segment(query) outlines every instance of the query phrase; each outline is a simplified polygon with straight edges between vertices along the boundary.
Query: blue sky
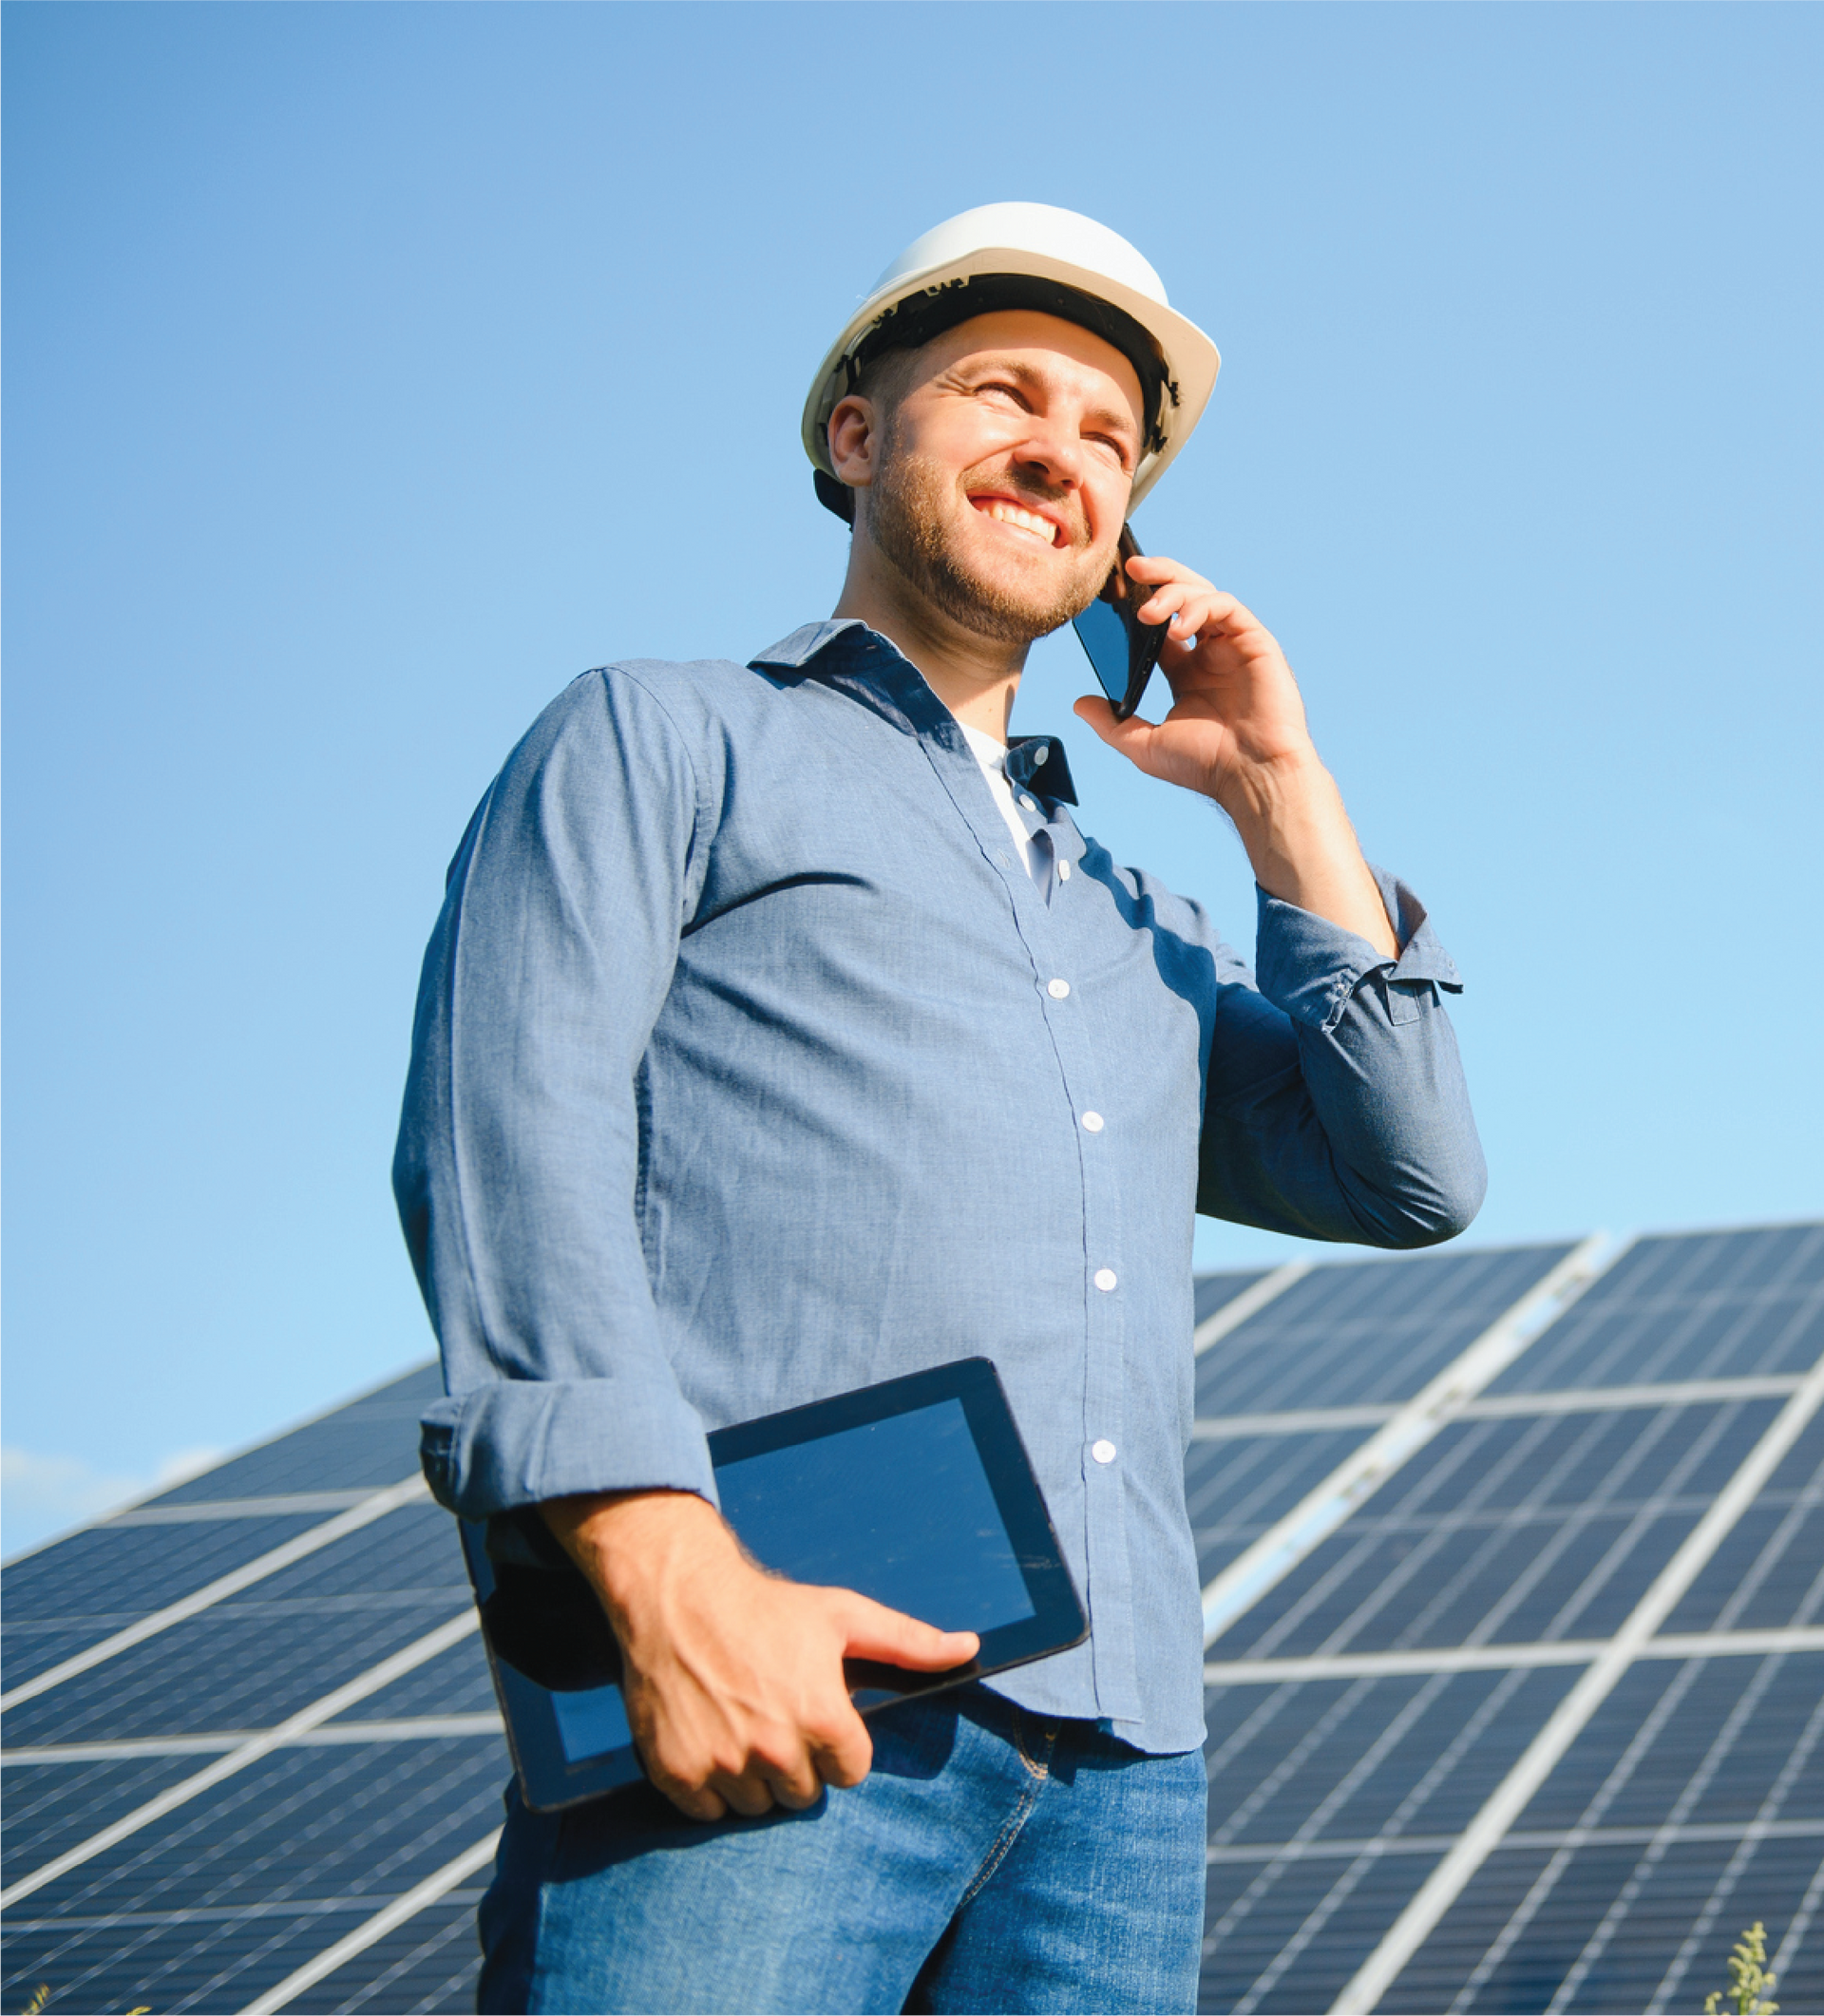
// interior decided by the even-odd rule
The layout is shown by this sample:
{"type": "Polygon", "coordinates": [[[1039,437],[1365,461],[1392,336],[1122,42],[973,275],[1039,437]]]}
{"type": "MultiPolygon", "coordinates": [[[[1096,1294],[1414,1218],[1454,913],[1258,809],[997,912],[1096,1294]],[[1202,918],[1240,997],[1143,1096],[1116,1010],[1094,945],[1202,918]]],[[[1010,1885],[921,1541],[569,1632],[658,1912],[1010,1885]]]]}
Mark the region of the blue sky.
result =
{"type": "MultiPolygon", "coordinates": [[[[430,1348],[386,1186],[416,970],[450,849],[505,749],[565,679],[613,656],[746,656],[832,603],[846,535],[814,503],[795,428],[808,371],[873,275],[921,229],[973,203],[1019,197],[1087,210],[1133,238],[1226,356],[1210,414],[1135,528],[1242,595],[1282,637],[1368,850],[1418,886],[1471,982],[1456,1014],[1493,1175],[1476,1242],[1787,1218],[1819,1211],[1819,519],[1820,10],[1778,7],[8,5],[5,10],[8,1044],[7,1547],[383,1378],[430,1348]]],[[[1092,831],[1253,935],[1246,863],[1207,806],[1131,773],[1071,718],[1086,672],[1069,636],[1038,646],[1014,725],[1063,733],[1092,831]]],[[[1206,1264],[1277,1258],[1291,1243],[1203,1225],[1206,1264]]]]}

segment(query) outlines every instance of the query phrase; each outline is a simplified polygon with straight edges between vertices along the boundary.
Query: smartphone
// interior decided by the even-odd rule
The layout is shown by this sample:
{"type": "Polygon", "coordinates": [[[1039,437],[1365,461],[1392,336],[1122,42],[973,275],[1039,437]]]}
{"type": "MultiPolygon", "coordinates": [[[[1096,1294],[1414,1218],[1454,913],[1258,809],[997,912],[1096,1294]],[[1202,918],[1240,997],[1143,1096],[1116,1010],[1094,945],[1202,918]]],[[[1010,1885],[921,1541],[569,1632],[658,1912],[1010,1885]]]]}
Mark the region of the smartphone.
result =
{"type": "Polygon", "coordinates": [[[1154,590],[1130,580],[1124,564],[1141,553],[1130,525],[1124,524],[1118,543],[1116,563],[1096,600],[1072,621],[1117,720],[1125,720],[1135,713],[1156,665],[1168,625],[1141,623],[1134,613],[1154,590]]]}

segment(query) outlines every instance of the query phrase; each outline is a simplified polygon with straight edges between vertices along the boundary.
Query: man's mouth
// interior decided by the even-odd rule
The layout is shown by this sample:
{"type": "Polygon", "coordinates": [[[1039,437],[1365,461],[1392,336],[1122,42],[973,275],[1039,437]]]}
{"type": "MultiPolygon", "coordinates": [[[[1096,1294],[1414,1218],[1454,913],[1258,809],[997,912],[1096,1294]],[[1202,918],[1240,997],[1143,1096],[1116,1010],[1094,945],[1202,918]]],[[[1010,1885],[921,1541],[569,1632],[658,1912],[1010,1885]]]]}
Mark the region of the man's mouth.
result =
{"type": "Polygon", "coordinates": [[[973,496],[970,501],[974,508],[992,519],[1036,538],[1048,546],[1056,544],[1061,528],[1056,521],[1001,496],[973,496]]]}

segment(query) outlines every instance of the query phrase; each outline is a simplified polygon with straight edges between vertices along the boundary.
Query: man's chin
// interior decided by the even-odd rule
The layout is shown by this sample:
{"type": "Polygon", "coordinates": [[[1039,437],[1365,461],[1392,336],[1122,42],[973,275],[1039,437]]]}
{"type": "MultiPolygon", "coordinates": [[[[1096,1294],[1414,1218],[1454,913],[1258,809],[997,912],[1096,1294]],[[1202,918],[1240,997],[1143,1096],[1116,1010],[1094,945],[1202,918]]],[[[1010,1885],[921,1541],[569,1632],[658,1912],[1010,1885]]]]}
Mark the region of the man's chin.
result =
{"type": "Polygon", "coordinates": [[[1070,579],[1065,567],[1047,564],[1041,569],[1019,566],[979,566],[953,554],[949,564],[934,570],[939,578],[928,583],[954,617],[962,618],[965,604],[977,614],[968,626],[1001,642],[1029,643],[1060,628],[1092,600],[1096,591],[1070,579]]]}

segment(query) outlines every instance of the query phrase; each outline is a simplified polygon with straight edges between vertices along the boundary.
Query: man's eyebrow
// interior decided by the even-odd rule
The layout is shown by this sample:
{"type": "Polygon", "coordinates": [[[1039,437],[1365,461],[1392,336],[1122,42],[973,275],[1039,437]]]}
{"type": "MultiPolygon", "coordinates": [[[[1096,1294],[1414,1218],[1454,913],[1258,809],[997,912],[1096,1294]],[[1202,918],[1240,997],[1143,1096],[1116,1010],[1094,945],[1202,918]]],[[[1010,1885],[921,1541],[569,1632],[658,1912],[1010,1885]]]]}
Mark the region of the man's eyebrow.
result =
{"type": "MultiPolygon", "coordinates": [[[[1012,377],[1023,386],[1040,388],[1046,384],[1046,372],[1016,356],[985,352],[966,358],[959,368],[971,376],[999,373],[1012,377]]],[[[1088,409],[1086,417],[1099,425],[1116,427],[1137,439],[1142,429],[1128,409],[1097,406],[1088,409]]]]}

